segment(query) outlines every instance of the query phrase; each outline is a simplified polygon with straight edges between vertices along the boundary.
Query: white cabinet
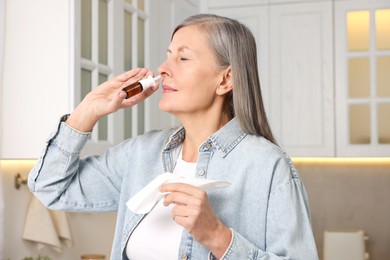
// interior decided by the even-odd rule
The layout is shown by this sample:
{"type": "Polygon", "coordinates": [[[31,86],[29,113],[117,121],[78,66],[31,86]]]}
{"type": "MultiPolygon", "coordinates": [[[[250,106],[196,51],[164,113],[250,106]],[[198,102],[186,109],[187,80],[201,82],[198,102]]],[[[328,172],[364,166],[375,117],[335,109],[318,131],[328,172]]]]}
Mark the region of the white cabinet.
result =
{"type": "Polygon", "coordinates": [[[1,138],[1,158],[37,158],[40,154],[50,132],[54,130],[61,114],[69,112],[69,59],[70,55],[69,46],[69,1],[53,1],[49,0],[35,1],[22,1],[7,1],[6,5],[3,79],[2,83],[1,108],[2,125],[1,138]]]}
{"type": "Polygon", "coordinates": [[[248,25],[258,41],[260,79],[268,116],[276,138],[283,148],[292,156],[390,156],[390,46],[390,3],[386,0],[325,0],[321,1],[307,0],[210,0],[203,8],[208,11],[237,19],[248,25]],[[350,33],[347,28],[348,16],[351,13],[364,13],[362,17],[356,19],[358,23],[350,33]],[[348,49],[349,37],[355,37],[359,45],[367,43],[366,49],[348,49]],[[368,22],[362,25],[365,18],[368,22]]]}
{"type": "Polygon", "coordinates": [[[332,26],[332,1],[323,1],[314,3],[307,3],[275,5],[270,5],[270,29],[269,33],[270,55],[270,111],[269,115],[272,128],[277,139],[285,150],[293,156],[334,156],[334,124],[333,111],[334,105],[333,82],[333,49],[332,26]]]}
{"type": "MultiPolygon", "coordinates": [[[[40,1],[19,0],[6,2],[6,31],[4,55],[4,69],[1,93],[1,116],[2,121],[0,158],[38,158],[50,133],[56,129],[60,116],[73,110],[85,93],[105,80],[120,73],[131,66],[146,66],[156,72],[158,65],[164,60],[173,27],[188,16],[199,12],[199,0],[126,1],[122,0],[104,1],[91,1],[87,26],[90,26],[90,35],[82,33],[81,10],[83,5],[89,2],[63,0],[59,1],[44,0],[40,1]],[[130,41],[126,36],[126,29],[132,31],[128,34],[130,41]],[[86,50],[87,55],[81,54],[86,50]],[[85,48],[85,41],[89,47],[85,48]]],[[[122,110],[102,120],[101,124],[97,125],[91,140],[83,153],[100,153],[108,147],[123,140],[126,135],[125,111],[122,110]]],[[[176,123],[171,117],[158,110],[159,92],[143,104],[130,110],[131,134],[139,134],[145,131],[171,126],[176,123]]]]}
{"type": "Polygon", "coordinates": [[[333,86],[333,67],[332,10],[332,1],[324,1],[312,3],[292,3],[272,5],[270,1],[227,1],[223,8],[223,1],[210,1],[208,8],[211,12],[237,19],[247,25],[253,33],[257,41],[260,78],[264,102],[273,132],[281,145],[291,156],[334,156],[333,86]]]}
{"type": "MultiPolygon", "coordinates": [[[[4,0],[0,0],[0,98],[1,104],[3,103],[2,98],[3,80],[2,82],[3,77],[3,73],[4,55],[4,48],[5,28],[5,2],[4,0]]],[[[1,112],[2,110],[0,108],[0,144],[2,143],[2,116],[1,112]]],[[[2,153],[2,149],[1,144],[0,147],[0,156],[2,153]]]]}
{"type": "MultiPolygon", "coordinates": [[[[211,0],[207,1],[191,0],[171,0],[147,1],[139,13],[133,6],[136,1],[113,0],[106,7],[114,13],[114,19],[108,19],[107,43],[114,50],[108,53],[107,67],[81,59],[78,32],[78,13],[74,8],[78,1],[38,1],[19,0],[7,2],[6,12],[3,73],[0,116],[2,120],[0,158],[38,158],[49,133],[55,129],[60,115],[71,112],[82,96],[80,84],[82,68],[93,71],[94,78],[89,83],[93,88],[105,77],[111,77],[128,68],[127,61],[132,67],[144,65],[157,72],[157,67],[165,58],[173,28],[185,18],[200,11],[214,13],[238,19],[249,27],[257,40],[260,77],[265,107],[274,133],[281,146],[292,156],[390,156],[390,98],[389,89],[390,48],[381,46],[377,49],[377,17],[389,17],[390,3],[386,0],[325,0],[321,1],[307,0],[211,0]],[[368,32],[368,50],[348,51],[347,13],[367,10],[369,19],[368,32]],[[144,29],[144,43],[138,40],[142,34],[132,31],[132,43],[128,44],[124,31],[126,15],[124,11],[132,14],[130,21],[134,27],[139,23],[144,29]],[[359,85],[357,94],[350,95],[351,81],[359,85]],[[362,82],[367,82],[366,94],[360,97],[362,82]],[[377,16],[377,10],[382,10],[383,14],[377,16]],[[357,76],[352,76],[352,71],[357,71],[357,76]],[[132,45],[130,51],[124,47],[132,45]],[[141,48],[143,55],[138,55],[141,48]]],[[[158,105],[161,95],[160,90],[141,105],[126,111],[119,111],[101,124],[105,129],[95,129],[93,138],[86,148],[87,152],[99,152],[131,135],[135,135],[153,129],[161,129],[177,125],[177,121],[170,115],[159,110],[158,105]],[[130,134],[126,134],[127,125],[131,125],[130,134]],[[100,140],[99,133],[104,133],[100,140]]],[[[390,35],[389,22],[385,21],[380,29],[384,35],[390,35]]],[[[95,29],[93,37],[97,37],[95,29]]]]}
{"type": "Polygon", "coordinates": [[[390,1],[358,1],[335,1],[335,66],[336,76],[335,81],[336,95],[337,156],[390,156],[390,1]]]}

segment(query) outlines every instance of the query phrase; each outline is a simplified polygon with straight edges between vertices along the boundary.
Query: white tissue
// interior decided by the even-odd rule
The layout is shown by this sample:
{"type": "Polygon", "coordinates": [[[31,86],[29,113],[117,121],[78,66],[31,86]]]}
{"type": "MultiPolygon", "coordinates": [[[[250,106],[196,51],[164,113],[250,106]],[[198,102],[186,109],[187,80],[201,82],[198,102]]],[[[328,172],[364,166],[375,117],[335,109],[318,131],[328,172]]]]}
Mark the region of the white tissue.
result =
{"type": "Polygon", "coordinates": [[[220,188],[228,187],[230,183],[226,181],[204,179],[192,178],[184,178],[178,177],[171,173],[167,172],[158,176],[131,198],[126,203],[127,207],[133,212],[139,214],[144,214],[149,213],[156,203],[167,195],[167,193],[162,193],[158,190],[160,186],[165,183],[180,183],[189,184],[197,187],[207,192],[220,188]]]}

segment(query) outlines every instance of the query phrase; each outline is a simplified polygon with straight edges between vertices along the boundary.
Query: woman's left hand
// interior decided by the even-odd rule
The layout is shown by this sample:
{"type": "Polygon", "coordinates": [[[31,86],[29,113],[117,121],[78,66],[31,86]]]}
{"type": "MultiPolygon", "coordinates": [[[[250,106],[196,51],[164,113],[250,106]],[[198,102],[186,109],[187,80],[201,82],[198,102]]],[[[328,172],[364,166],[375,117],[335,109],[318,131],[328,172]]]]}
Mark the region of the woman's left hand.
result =
{"type": "Polygon", "coordinates": [[[172,217],[176,223],[184,227],[197,241],[205,246],[218,258],[222,257],[230,243],[232,235],[230,229],[225,226],[217,217],[212,209],[206,192],[194,186],[188,184],[174,183],[161,185],[160,191],[169,193],[165,198],[164,203],[165,207],[171,204],[175,204],[172,210],[172,217]]]}

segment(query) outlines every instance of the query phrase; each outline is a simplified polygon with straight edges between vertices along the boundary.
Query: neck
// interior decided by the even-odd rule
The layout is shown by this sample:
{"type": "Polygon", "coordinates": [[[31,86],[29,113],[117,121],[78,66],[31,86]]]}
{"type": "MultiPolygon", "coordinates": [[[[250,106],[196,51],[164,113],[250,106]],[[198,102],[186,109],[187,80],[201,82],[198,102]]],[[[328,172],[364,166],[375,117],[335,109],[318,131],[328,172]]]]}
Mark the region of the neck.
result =
{"type": "Polygon", "coordinates": [[[185,129],[186,133],[185,138],[183,144],[182,152],[183,160],[190,162],[196,162],[198,157],[198,150],[201,144],[205,142],[209,136],[213,134],[221,128],[230,120],[226,114],[222,113],[218,118],[210,118],[203,116],[196,118],[188,118],[181,121],[185,129]]]}

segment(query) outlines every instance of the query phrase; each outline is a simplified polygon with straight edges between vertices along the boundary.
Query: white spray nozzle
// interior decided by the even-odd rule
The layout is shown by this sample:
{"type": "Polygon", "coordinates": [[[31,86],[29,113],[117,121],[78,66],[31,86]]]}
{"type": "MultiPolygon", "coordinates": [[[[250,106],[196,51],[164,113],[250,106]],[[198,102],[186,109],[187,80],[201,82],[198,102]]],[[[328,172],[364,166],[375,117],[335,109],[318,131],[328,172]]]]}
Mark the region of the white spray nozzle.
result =
{"type": "Polygon", "coordinates": [[[157,81],[161,79],[161,75],[158,75],[154,77],[153,80],[156,81],[157,81]]]}
{"type": "Polygon", "coordinates": [[[156,81],[158,81],[161,77],[161,75],[157,75],[157,76],[153,78],[150,74],[148,77],[144,79],[139,81],[142,85],[144,89],[145,91],[145,89],[156,85],[156,81]]]}

